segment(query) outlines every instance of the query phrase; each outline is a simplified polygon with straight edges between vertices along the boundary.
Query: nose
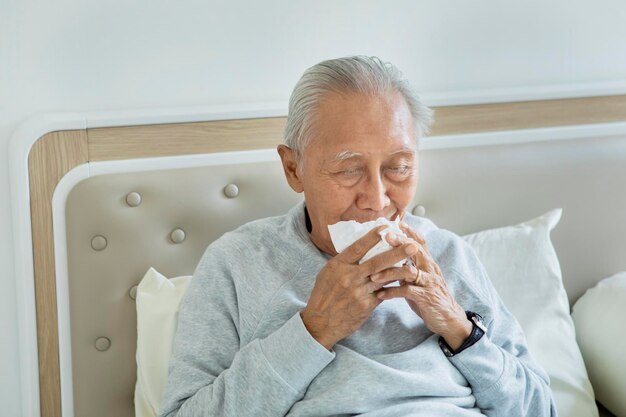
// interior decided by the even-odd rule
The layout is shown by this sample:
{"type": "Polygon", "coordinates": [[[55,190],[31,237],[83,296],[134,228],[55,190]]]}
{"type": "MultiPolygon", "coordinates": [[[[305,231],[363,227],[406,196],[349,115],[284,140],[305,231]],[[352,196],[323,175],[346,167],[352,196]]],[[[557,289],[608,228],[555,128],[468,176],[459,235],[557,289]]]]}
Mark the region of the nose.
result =
{"type": "Polygon", "coordinates": [[[390,200],[387,194],[387,186],[379,173],[375,175],[370,175],[368,181],[363,181],[362,186],[356,202],[357,208],[364,210],[368,209],[377,212],[382,212],[386,207],[390,205],[390,200]]]}

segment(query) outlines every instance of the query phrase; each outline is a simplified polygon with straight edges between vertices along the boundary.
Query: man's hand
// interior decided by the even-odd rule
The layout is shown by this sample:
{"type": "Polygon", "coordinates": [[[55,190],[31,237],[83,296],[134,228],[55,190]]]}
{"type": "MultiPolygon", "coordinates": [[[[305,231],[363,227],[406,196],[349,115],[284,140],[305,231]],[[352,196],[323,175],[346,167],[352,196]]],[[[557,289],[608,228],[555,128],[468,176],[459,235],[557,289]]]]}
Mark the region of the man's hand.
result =
{"type": "MultiPolygon", "coordinates": [[[[382,239],[378,233],[386,226],[381,226],[372,230],[341,253],[328,262],[318,275],[307,305],[301,312],[303,322],[310,334],[321,344],[329,349],[342,339],[353,333],[367,320],[371,313],[382,301],[375,294],[384,284],[372,282],[370,275],[386,270],[399,261],[417,253],[418,248],[415,242],[399,243],[392,249],[376,256],[361,264],[357,262],[382,239]]],[[[396,279],[410,279],[416,274],[408,268],[392,268],[398,270],[396,279]]]]}
{"type": "MultiPolygon", "coordinates": [[[[399,247],[409,241],[414,241],[419,247],[418,252],[411,257],[417,268],[416,272],[410,279],[404,279],[399,287],[385,288],[377,293],[378,298],[382,300],[403,297],[415,313],[423,319],[425,325],[433,332],[443,337],[452,349],[458,349],[469,336],[472,329],[472,324],[467,318],[465,312],[450,293],[440,268],[431,255],[423,238],[402,222],[399,226],[410,239],[402,240],[396,237],[390,237],[386,240],[393,246],[399,247]]],[[[372,277],[373,281],[379,283],[386,283],[390,279],[384,273],[372,277]]]]}

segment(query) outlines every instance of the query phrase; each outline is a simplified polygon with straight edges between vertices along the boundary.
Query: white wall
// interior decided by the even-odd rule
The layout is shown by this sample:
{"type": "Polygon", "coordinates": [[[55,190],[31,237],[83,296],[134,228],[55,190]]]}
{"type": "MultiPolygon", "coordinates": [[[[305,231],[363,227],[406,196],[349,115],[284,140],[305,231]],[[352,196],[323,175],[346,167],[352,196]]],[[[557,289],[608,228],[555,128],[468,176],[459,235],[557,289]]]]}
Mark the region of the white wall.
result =
{"type": "Polygon", "coordinates": [[[0,389],[0,416],[21,416],[20,378],[7,152],[8,142],[16,127],[33,114],[43,112],[200,105],[242,105],[271,101],[284,105],[295,82],[305,68],[321,59],[357,53],[378,55],[399,65],[430,104],[572,96],[626,92],[626,3],[621,0],[557,0],[547,1],[465,0],[381,1],[365,0],[300,2],[296,1],[136,0],[59,0],[52,2],[28,0],[0,0],[0,233],[0,389]]]}

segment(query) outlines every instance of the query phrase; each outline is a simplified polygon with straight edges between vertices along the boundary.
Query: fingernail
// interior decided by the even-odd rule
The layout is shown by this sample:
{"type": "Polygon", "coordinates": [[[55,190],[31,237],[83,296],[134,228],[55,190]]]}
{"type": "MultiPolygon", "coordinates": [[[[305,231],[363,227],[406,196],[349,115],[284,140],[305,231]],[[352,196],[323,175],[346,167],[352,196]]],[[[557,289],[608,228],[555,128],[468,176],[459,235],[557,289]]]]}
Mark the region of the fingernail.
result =
{"type": "Polygon", "coordinates": [[[405,248],[405,253],[408,255],[413,255],[417,253],[418,251],[418,250],[417,246],[412,244],[413,245],[410,245],[405,248]]]}
{"type": "Polygon", "coordinates": [[[391,232],[390,232],[388,233],[387,234],[387,238],[392,241],[396,241],[397,239],[397,237],[395,233],[391,232]]]}
{"type": "Polygon", "coordinates": [[[380,278],[380,273],[375,273],[370,276],[371,280],[375,282],[376,281],[380,278]]]}
{"type": "Polygon", "coordinates": [[[384,300],[385,293],[382,291],[381,291],[377,293],[377,298],[382,300],[383,298],[384,300]]]}

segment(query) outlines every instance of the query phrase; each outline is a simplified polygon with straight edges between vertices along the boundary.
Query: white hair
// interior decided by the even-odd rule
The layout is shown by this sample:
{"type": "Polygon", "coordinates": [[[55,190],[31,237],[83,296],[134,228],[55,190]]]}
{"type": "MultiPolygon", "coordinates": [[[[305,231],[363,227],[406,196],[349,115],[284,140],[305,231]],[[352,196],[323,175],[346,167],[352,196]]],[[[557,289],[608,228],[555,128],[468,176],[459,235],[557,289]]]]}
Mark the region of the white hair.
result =
{"type": "Polygon", "coordinates": [[[314,114],[318,107],[321,98],[326,94],[331,92],[348,93],[359,93],[368,95],[383,96],[391,93],[398,92],[404,97],[414,120],[416,136],[416,145],[419,137],[429,134],[433,119],[433,110],[422,103],[401,72],[392,63],[384,62],[379,57],[357,56],[351,56],[323,61],[307,69],[295,86],[290,98],[287,122],[284,132],[284,143],[296,152],[297,157],[301,158],[306,147],[314,136],[313,127],[314,114]]]}

